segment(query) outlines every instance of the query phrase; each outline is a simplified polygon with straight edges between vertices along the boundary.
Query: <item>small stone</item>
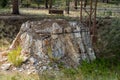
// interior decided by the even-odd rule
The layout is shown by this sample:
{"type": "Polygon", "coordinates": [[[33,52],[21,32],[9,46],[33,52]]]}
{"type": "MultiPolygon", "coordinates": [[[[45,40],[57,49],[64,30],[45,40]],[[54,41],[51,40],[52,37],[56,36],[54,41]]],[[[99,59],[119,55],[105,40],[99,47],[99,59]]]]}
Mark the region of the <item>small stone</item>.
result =
{"type": "Polygon", "coordinates": [[[45,70],[47,69],[47,66],[44,66],[42,67],[44,71],[45,70]]]}
{"type": "Polygon", "coordinates": [[[26,69],[29,69],[29,66],[26,66],[26,69]]]}
{"type": "Polygon", "coordinates": [[[14,71],[18,69],[14,67],[13,69],[14,71]]]}
{"type": "Polygon", "coordinates": [[[17,71],[21,72],[25,70],[23,68],[18,68],[20,69],[17,71]]]}
{"type": "Polygon", "coordinates": [[[26,62],[28,59],[28,57],[24,56],[23,58],[23,62],[26,62]]]}
{"type": "Polygon", "coordinates": [[[49,59],[47,62],[48,63],[50,63],[49,59]]]}
{"type": "Polygon", "coordinates": [[[34,70],[28,70],[27,74],[29,75],[33,73],[34,72],[36,71],[34,70]]]}
{"type": "Polygon", "coordinates": [[[10,68],[11,64],[10,63],[6,63],[2,65],[1,68],[3,70],[8,70],[10,68]]]}
{"type": "Polygon", "coordinates": [[[53,69],[51,68],[53,67],[49,67],[49,70],[53,69]]]}
{"type": "Polygon", "coordinates": [[[33,57],[31,57],[29,58],[30,62],[34,64],[36,61],[33,57]]]}
{"type": "Polygon", "coordinates": [[[0,60],[0,62],[8,61],[7,60],[7,58],[4,58],[0,60]]]}
{"type": "Polygon", "coordinates": [[[22,72],[23,70],[24,69],[19,69],[19,72],[22,72]]]}
{"type": "Polygon", "coordinates": [[[39,60],[39,64],[42,64],[41,60],[40,62],[39,60]]]}

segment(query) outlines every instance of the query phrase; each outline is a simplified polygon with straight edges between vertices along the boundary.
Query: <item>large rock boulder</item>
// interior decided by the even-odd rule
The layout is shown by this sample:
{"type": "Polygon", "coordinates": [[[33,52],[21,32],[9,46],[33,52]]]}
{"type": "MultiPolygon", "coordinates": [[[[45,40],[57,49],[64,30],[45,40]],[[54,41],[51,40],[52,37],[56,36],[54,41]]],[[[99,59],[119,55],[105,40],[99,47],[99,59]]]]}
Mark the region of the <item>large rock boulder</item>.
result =
{"type": "MultiPolygon", "coordinates": [[[[21,28],[15,39],[10,47],[10,49],[14,49],[20,44],[22,49],[21,54],[24,55],[30,55],[33,59],[34,57],[34,61],[33,61],[37,70],[41,70],[43,68],[45,69],[50,68],[49,65],[51,62],[56,63],[62,62],[66,67],[72,66],[74,67],[78,65],[84,60],[90,61],[95,59],[96,58],[95,56],[90,37],[90,33],[88,28],[84,26],[80,23],[74,22],[68,22],[64,20],[54,20],[46,19],[48,20],[36,21],[28,21],[22,24],[21,28]]],[[[57,65],[58,64],[53,64],[55,65],[51,67],[56,67],[57,65]]]]}

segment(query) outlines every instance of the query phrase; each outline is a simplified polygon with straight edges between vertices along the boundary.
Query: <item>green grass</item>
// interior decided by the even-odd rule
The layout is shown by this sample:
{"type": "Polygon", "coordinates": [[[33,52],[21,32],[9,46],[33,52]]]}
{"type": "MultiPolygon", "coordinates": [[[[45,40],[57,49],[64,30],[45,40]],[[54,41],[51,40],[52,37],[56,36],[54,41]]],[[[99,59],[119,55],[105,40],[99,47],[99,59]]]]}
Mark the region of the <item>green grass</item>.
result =
{"type": "Polygon", "coordinates": [[[75,69],[73,68],[65,68],[63,67],[59,69],[61,70],[57,72],[51,71],[46,72],[41,76],[40,74],[40,80],[120,80],[120,63],[115,61],[114,59],[98,59],[94,61],[89,63],[85,61],[83,62],[82,63],[79,67],[75,69]]]}
{"type": "Polygon", "coordinates": [[[93,79],[102,80],[119,80],[120,79],[119,75],[120,77],[120,70],[119,72],[120,68],[120,63],[115,61],[116,60],[108,59],[98,59],[94,61],[89,64],[90,63],[84,62],[83,61],[82,66],[80,66],[81,71],[84,76],[84,79],[86,80],[90,79],[88,80],[95,80],[93,79]]]}
{"type": "Polygon", "coordinates": [[[0,8],[0,14],[7,14],[11,13],[11,9],[9,8],[0,8]]]}
{"type": "Polygon", "coordinates": [[[12,51],[8,53],[8,61],[12,63],[13,65],[18,67],[19,66],[22,64],[23,60],[22,56],[20,56],[21,48],[19,46],[17,49],[13,50],[12,51]]]}
{"type": "Polygon", "coordinates": [[[1,75],[0,73],[0,80],[120,80],[120,64],[119,62],[115,62],[114,58],[113,60],[111,59],[98,59],[94,61],[89,63],[85,61],[77,68],[76,69],[72,68],[66,68],[62,67],[60,70],[60,71],[51,70],[47,71],[44,71],[43,74],[39,74],[39,78],[37,75],[28,75],[21,73],[15,73],[11,72],[13,73],[9,75],[7,73],[7,75],[2,73],[1,75]]]}

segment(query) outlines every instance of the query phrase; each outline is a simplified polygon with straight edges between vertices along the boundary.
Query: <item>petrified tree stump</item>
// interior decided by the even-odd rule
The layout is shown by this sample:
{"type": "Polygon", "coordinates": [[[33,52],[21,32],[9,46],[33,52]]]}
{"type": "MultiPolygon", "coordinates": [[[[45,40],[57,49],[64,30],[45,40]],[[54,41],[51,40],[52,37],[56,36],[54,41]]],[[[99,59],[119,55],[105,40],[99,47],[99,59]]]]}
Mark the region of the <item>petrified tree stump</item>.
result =
{"type": "MultiPolygon", "coordinates": [[[[77,22],[68,22],[64,20],[53,20],[47,19],[49,20],[35,21],[28,21],[22,24],[21,28],[18,34],[14,40],[11,46],[10,45],[10,49],[13,49],[20,44],[22,47],[21,55],[22,54],[29,54],[35,58],[37,62],[35,65],[43,65],[41,66],[47,65],[52,61],[60,61],[64,63],[66,65],[71,65],[73,66],[78,65],[82,62],[80,61],[86,60],[90,61],[95,59],[96,58],[95,56],[90,37],[90,33],[88,28],[83,26],[82,24],[77,24],[77,22]],[[41,63],[39,64],[37,64],[37,63],[41,63]]],[[[37,66],[36,68],[38,69],[41,68],[37,66]]]]}

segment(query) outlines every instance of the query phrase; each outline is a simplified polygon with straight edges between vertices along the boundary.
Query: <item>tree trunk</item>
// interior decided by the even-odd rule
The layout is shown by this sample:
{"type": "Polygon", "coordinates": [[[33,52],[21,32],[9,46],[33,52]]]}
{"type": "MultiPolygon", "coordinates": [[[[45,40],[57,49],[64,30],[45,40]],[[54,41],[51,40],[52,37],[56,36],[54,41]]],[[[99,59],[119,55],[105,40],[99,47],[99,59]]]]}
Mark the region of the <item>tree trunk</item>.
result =
{"type": "Polygon", "coordinates": [[[103,4],[105,1],[106,0],[102,0],[103,4]]]}
{"type": "Polygon", "coordinates": [[[74,3],[75,7],[73,8],[77,9],[77,6],[78,0],[74,0],[74,3]]]}
{"type": "Polygon", "coordinates": [[[84,5],[85,8],[87,5],[87,0],[85,0],[84,5]]]}
{"type": "Polygon", "coordinates": [[[48,9],[48,0],[45,0],[45,8],[48,9]]]}
{"type": "Polygon", "coordinates": [[[66,0],[66,11],[68,15],[69,13],[69,7],[70,1],[68,0],[66,0]]]}
{"type": "Polygon", "coordinates": [[[95,31],[97,31],[96,24],[96,16],[97,6],[98,0],[95,0],[95,2],[94,7],[95,5],[94,10],[94,15],[93,28],[92,32],[93,31],[92,33],[94,34],[90,37],[92,37],[92,41],[94,44],[97,40],[97,35],[96,37],[97,32],[95,31]]]}
{"type": "Polygon", "coordinates": [[[52,0],[49,0],[49,9],[53,8],[52,7],[52,0]]]}
{"type": "Polygon", "coordinates": [[[40,8],[40,4],[38,2],[37,6],[38,10],[40,8]]]}
{"type": "Polygon", "coordinates": [[[106,3],[109,3],[109,0],[107,0],[106,3]]]}
{"type": "Polygon", "coordinates": [[[18,2],[20,1],[16,0],[12,0],[12,6],[13,4],[12,10],[12,14],[19,14],[19,3],[18,2]]]}
{"type": "Polygon", "coordinates": [[[83,0],[81,0],[80,3],[80,20],[82,23],[82,12],[83,8],[82,10],[83,4],[83,0]]]}

